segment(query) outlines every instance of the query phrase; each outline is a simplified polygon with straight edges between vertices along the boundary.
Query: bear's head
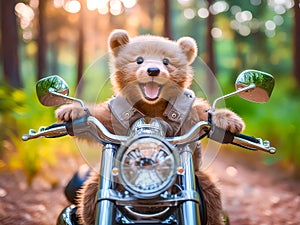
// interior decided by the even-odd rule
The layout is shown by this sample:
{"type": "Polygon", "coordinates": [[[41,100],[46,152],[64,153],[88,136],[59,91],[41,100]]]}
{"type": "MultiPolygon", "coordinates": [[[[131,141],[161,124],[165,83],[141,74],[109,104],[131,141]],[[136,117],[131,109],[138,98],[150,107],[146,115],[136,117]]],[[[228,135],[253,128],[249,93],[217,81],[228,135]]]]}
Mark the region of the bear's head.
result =
{"type": "Polygon", "coordinates": [[[193,72],[191,65],[197,54],[197,48],[195,40],[189,37],[183,37],[176,41],[172,41],[162,37],[149,35],[143,35],[130,38],[128,34],[125,30],[114,30],[110,35],[108,43],[111,51],[111,57],[110,61],[111,71],[111,79],[115,96],[121,92],[130,101],[134,103],[138,101],[148,105],[154,105],[163,99],[167,101],[171,97],[175,95],[182,89],[190,87],[193,77],[193,72]]]}

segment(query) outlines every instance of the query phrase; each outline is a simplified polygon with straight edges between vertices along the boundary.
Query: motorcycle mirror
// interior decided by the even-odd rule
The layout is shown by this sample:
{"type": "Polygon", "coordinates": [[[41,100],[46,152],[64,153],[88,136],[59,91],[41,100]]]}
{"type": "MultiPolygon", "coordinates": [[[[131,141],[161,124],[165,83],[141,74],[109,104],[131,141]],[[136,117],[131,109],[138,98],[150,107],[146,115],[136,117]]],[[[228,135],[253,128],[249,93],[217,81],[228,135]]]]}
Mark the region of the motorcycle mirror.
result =
{"type": "Polygon", "coordinates": [[[47,106],[57,106],[63,104],[67,102],[70,102],[70,99],[66,98],[68,96],[69,92],[69,88],[66,82],[60,77],[56,75],[52,75],[41,79],[37,82],[36,87],[36,92],[39,100],[42,105],[47,106]]]}
{"type": "Polygon", "coordinates": [[[250,89],[245,91],[239,92],[238,95],[244,99],[255,102],[263,103],[268,101],[270,97],[274,87],[275,81],[272,75],[267,73],[256,70],[245,70],[238,76],[236,80],[235,85],[237,91],[243,88],[248,87],[251,85],[254,87],[250,89]]]}
{"type": "Polygon", "coordinates": [[[268,101],[271,95],[275,82],[273,76],[267,73],[255,70],[245,70],[237,78],[235,83],[236,91],[220,97],[214,100],[212,107],[209,112],[214,112],[215,110],[216,105],[219,101],[235,95],[237,94],[241,97],[249,101],[258,102],[263,103],[268,101]]]}

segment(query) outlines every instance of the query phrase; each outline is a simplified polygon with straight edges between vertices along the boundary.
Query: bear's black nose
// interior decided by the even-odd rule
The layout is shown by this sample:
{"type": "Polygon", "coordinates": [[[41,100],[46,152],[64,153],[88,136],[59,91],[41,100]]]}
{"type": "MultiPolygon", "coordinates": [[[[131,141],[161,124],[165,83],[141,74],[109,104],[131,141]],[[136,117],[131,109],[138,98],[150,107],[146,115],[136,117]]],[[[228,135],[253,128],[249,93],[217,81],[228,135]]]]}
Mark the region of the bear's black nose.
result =
{"type": "Polygon", "coordinates": [[[158,76],[160,72],[160,69],[155,67],[151,67],[147,69],[147,72],[149,76],[158,76]]]}

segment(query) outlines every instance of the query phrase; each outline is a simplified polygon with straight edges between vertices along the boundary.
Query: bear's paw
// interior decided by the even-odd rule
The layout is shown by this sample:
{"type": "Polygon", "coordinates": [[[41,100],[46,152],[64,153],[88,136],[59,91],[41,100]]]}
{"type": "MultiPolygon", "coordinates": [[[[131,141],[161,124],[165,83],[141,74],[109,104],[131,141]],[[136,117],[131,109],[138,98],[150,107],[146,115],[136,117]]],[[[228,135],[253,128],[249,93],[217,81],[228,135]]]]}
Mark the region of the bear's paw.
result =
{"type": "Polygon", "coordinates": [[[231,132],[231,133],[238,134],[242,132],[244,130],[245,126],[244,122],[243,121],[238,115],[231,111],[227,109],[218,109],[213,113],[212,122],[213,124],[218,127],[231,132]]]}

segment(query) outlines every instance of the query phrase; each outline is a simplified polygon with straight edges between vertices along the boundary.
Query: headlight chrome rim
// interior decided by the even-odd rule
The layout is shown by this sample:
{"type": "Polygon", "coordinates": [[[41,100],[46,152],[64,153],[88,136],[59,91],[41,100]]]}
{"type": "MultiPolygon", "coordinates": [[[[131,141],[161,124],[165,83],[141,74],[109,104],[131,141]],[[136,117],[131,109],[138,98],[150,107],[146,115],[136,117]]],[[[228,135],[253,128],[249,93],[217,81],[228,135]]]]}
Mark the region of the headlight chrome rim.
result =
{"type": "Polygon", "coordinates": [[[141,135],[133,137],[120,147],[117,156],[116,166],[118,169],[118,176],[122,184],[126,190],[138,198],[155,198],[168,189],[175,181],[177,173],[177,168],[179,160],[179,156],[174,147],[159,136],[146,134],[148,135],[141,135]],[[154,150],[155,145],[163,148],[154,150]],[[134,147],[136,146],[142,146],[143,150],[134,147]],[[148,183],[153,179],[153,184],[148,183]],[[143,157],[145,153],[149,157],[143,157]],[[160,167],[163,163],[165,167],[160,167]],[[135,175],[135,178],[129,175],[135,175]]]}

